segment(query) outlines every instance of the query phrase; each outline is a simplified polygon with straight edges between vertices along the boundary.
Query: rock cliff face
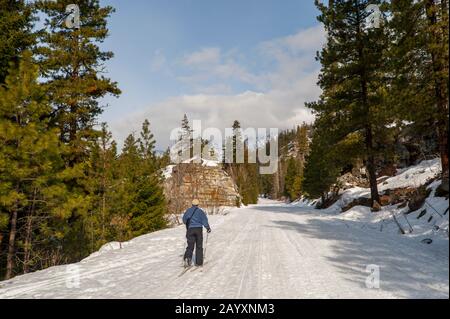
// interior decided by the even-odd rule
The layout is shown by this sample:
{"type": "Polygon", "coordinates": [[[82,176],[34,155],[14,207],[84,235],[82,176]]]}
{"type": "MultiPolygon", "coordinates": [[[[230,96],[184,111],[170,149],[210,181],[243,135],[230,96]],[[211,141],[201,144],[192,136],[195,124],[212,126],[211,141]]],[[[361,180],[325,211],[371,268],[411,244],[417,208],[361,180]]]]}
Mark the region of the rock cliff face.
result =
{"type": "Polygon", "coordinates": [[[195,198],[199,199],[201,207],[205,209],[210,213],[215,213],[222,207],[238,206],[240,202],[240,197],[236,186],[231,177],[227,175],[220,165],[216,166],[207,166],[189,163],[190,164],[182,164],[172,167],[171,174],[166,174],[166,179],[164,184],[165,194],[168,201],[170,213],[178,214],[191,206],[192,200],[195,198]]]}

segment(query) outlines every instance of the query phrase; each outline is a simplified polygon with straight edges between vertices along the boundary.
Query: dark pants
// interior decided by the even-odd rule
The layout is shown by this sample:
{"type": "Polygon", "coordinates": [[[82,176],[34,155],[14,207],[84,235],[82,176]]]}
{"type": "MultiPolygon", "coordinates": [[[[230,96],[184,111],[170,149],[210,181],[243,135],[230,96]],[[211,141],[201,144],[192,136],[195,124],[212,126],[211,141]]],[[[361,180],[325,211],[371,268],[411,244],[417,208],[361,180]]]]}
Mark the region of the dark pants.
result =
{"type": "Polygon", "coordinates": [[[200,266],[203,265],[203,228],[189,228],[187,231],[187,236],[186,234],[188,244],[184,258],[187,259],[187,258],[192,260],[194,248],[195,245],[196,251],[196,265],[200,266]]]}

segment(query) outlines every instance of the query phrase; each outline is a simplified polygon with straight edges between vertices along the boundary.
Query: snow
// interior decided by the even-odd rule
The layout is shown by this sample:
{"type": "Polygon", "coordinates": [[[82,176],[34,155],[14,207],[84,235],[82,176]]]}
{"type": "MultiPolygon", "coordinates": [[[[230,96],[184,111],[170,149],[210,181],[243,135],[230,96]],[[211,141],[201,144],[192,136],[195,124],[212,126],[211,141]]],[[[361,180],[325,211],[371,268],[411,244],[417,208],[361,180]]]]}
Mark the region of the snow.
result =
{"type": "Polygon", "coordinates": [[[204,158],[197,156],[195,156],[190,159],[184,161],[183,163],[195,163],[196,161],[200,163],[201,163],[201,165],[208,167],[218,167],[220,164],[220,162],[216,160],[208,160],[204,158]]]}
{"type": "Polygon", "coordinates": [[[413,238],[366,227],[367,220],[359,220],[357,216],[367,216],[367,212],[355,210],[347,215],[347,219],[338,219],[338,215],[327,214],[306,205],[296,206],[262,199],[258,205],[233,209],[226,215],[209,216],[213,232],[208,238],[205,266],[201,269],[194,269],[179,277],[182,270],[182,257],[185,247],[185,230],[184,226],[164,230],[136,238],[117,249],[117,243],[106,246],[98,253],[74,265],[53,267],[42,271],[17,277],[9,281],[0,283],[0,298],[80,298],[87,299],[110,298],[214,298],[289,298],[449,298],[448,273],[448,241],[441,240],[440,245],[425,245],[413,238]],[[368,265],[378,265],[380,272],[380,289],[366,288],[367,270],[368,265]]]}
{"type": "Polygon", "coordinates": [[[132,242],[126,242],[122,243],[118,242],[110,242],[101,247],[99,251],[95,252],[85,259],[86,260],[91,259],[106,253],[110,251],[119,250],[125,247],[131,243],[132,242]]]}
{"type": "Polygon", "coordinates": [[[171,175],[172,177],[174,167],[176,167],[176,165],[170,165],[168,166],[164,169],[162,173],[163,177],[167,180],[167,179],[171,178],[171,175]]]}
{"type": "MultiPolygon", "coordinates": [[[[387,179],[378,185],[379,192],[382,193],[388,190],[403,188],[417,188],[425,184],[437,176],[438,176],[441,171],[441,162],[439,158],[423,161],[417,165],[406,168],[398,171],[396,176],[387,179]]],[[[359,198],[370,198],[370,189],[366,188],[354,187],[346,190],[340,193],[340,199],[326,210],[327,213],[333,214],[337,214],[341,212],[342,208],[359,198]]],[[[381,178],[378,180],[382,180],[385,178],[381,178]]]]}
{"type": "Polygon", "coordinates": [[[419,164],[415,166],[410,167],[405,170],[401,171],[400,174],[386,180],[380,187],[379,191],[382,192],[386,190],[391,189],[403,188],[412,187],[416,188],[420,186],[425,184],[431,179],[437,176],[441,171],[441,162],[439,158],[435,158],[437,159],[423,161],[419,164]]]}
{"type": "MultiPolygon", "coordinates": [[[[330,208],[323,210],[314,209],[316,202],[304,199],[288,204],[262,199],[258,205],[228,209],[225,214],[209,216],[213,232],[208,238],[204,268],[191,270],[180,277],[185,246],[185,226],[175,227],[136,238],[126,243],[110,243],[77,264],[54,267],[0,283],[0,298],[81,298],[85,299],[112,298],[192,298],[197,299],[210,298],[247,299],[286,298],[291,299],[306,298],[366,299],[417,298],[449,298],[449,274],[448,199],[434,196],[441,181],[436,180],[427,187],[432,190],[423,208],[411,213],[397,205],[383,207],[380,212],[374,213],[368,207],[356,206],[342,214],[341,208],[357,198],[370,196],[368,189],[352,188],[343,192],[341,199],[330,208]],[[380,270],[380,289],[370,289],[365,284],[373,264],[380,270]],[[399,225],[405,233],[401,234],[399,225]]],[[[397,176],[388,179],[380,185],[383,190],[424,185],[439,174],[439,160],[431,160],[398,172],[397,176]]]]}
{"type": "MultiPolygon", "coordinates": [[[[168,165],[168,166],[164,168],[162,172],[162,176],[166,179],[172,178],[173,170],[176,166],[177,165],[168,165]]],[[[201,165],[205,167],[216,167],[220,166],[220,162],[216,160],[209,160],[201,158],[201,165]]],[[[183,162],[184,163],[193,163],[199,157],[194,157],[190,159],[183,162]]]]}
{"type": "Polygon", "coordinates": [[[292,206],[301,207],[314,207],[317,202],[317,201],[310,200],[306,198],[300,198],[300,199],[295,201],[291,203],[292,206]]]}
{"type": "MultiPolygon", "coordinates": [[[[362,228],[368,228],[378,230],[379,232],[398,235],[401,234],[417,242],[431,239],[434,246],[448,246],[448,240],[449,236],[448,227],[448,215],[449,199],[435,197],[436,190],[441,184],[441,180],[435,180],[428,187],[431,191],[430,195],[425,201],[424,206],[416,211],[410,212],[408,206],[394,205],[383,207],[380,212],[373,213],[369,207],[356,206],[343,213],[342,208],[359,198],[370,198],[370,189],[355,187],[343,191],[339,200],[330,207],[319,212],[334,215],[337,220],[341,222],[356,222],[360,224],[362,228]]],[[[424,161],[416,165],[398,171],[396,176],[386,179],[382,177],[383,182],[378,185],[380,192],[402,188],[417,188],[428,183],[439,175],[441,168],[440,158],[431,160],[424,161]]]]}

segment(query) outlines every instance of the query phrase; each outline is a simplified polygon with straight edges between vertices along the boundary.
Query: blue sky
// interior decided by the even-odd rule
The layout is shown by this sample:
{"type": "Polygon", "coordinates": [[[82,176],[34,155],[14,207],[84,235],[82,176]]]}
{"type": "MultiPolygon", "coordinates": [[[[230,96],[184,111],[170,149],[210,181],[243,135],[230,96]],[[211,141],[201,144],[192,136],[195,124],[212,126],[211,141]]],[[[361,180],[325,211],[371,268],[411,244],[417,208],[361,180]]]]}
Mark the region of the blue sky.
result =
{"type": "Polygon", "coordinates": [[[190,118],[202,120],[206,126],[222,128],[230,126],[233,119],[241,120],[244,126],[288,128],[305,121],[311,121],[312,117],[303,107],[304,102],[316,98],[320,92],[316,86],[318,66],[314,59],[315,51],[320,49],[324,34],[316,19],[317,11],[312,1],[298,0],[285,0],[281,1],[263,0],[104,0],[102,5],[111,5],[117,9],[109,21],[110,36],[102,46],[115,53],[115,57],[107,63],[108,75],[118,83],[123,92],[119,99],[110,98],[104,99],[109,105],[100,119],[109,123],[115,137],[120,143],[127,134],[138,131],[144,118],[149,118],[158,141],[158,147],[163,148],[169,144],[169,131],[177,126],[183,114],[187,113],[190,118]]]}

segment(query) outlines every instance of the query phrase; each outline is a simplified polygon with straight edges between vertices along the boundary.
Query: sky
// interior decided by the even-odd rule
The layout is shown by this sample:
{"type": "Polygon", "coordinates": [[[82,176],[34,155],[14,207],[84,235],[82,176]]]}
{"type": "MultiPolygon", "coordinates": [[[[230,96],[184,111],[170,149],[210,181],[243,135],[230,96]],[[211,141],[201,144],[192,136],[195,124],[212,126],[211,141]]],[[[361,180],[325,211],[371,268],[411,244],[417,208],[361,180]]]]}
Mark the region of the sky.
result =
{"type": "Polygon", "coordinates": [[[320,65],[315,60],[316,51],[321,50],[326,35],[316,18],[318,12],[311,0],[131,0],[103,0],[101,5],[111,5],[117,10],[108,21],[110,36],[102,45],[102,49],[114,52],[115,57],[106,64],[108,76],[119,84],[122,93],[119,98],[108,97],[103,100],[107,106],[100,120],[108,123],[115,139],[121,144],[129,133],[138,134],[143,121],[148,118],[157,141],[157,149],[165,149],[170,143],[170,132],[179,126],[183,115],[187,114],[190,120],[201,120],[203,128],[216,127],[222,130],[231,126],[234,120],[239,120],[243,127],[288,129],[302,123],[313,121],[313,116],[303,103],[319,98],[320,90],[316,84],[320,65]]]}

